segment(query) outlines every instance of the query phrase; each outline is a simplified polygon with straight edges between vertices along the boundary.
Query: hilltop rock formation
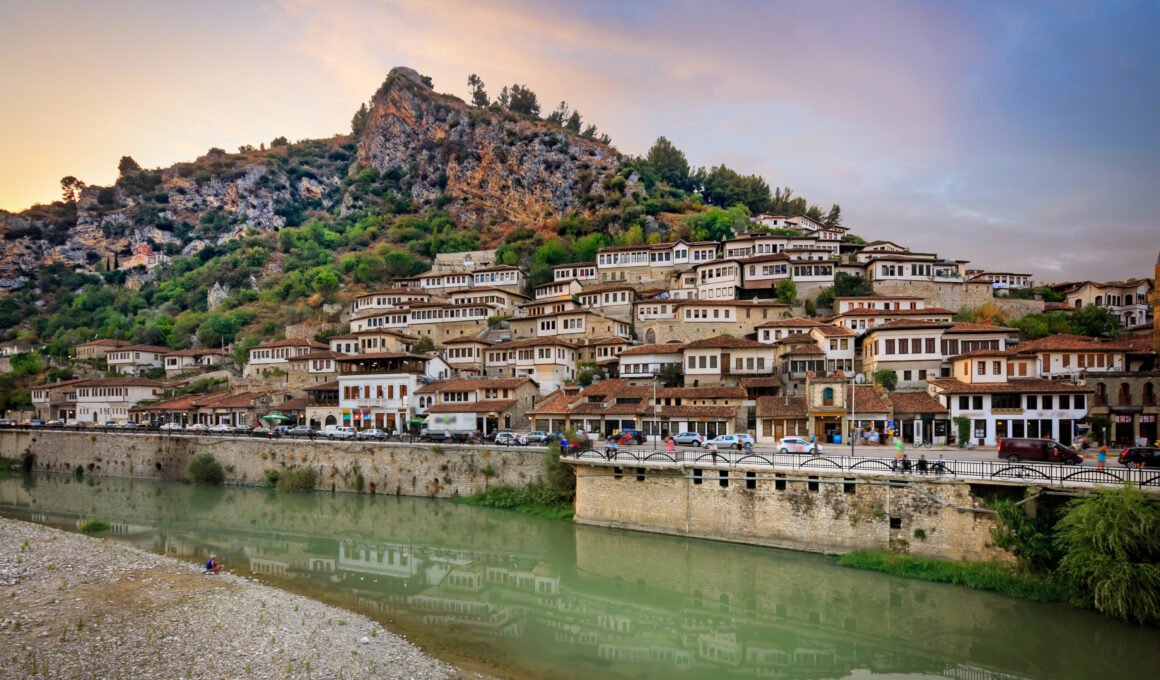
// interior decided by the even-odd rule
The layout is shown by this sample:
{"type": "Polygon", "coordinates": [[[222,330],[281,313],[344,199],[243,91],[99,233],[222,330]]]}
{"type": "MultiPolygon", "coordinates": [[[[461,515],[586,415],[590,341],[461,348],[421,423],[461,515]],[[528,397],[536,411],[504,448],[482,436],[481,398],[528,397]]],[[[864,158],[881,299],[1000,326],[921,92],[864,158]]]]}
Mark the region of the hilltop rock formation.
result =
{"type": "Polygon", "coordinates": [[[73,201],[37,206],[17,214],[0,211],[0,291],[24,286],[42,265],[57,262],[81,271],[118,268],[140,243],[167,255],[188,254],[238,238],[249,231],[270,232],[334,210],[344,213],[381,206],[383,196],[395,190],[417,210],[437,206],[451,213],[460,223],[477,226],[485,242],[496,243],[511,229],[551,222],[572,211],[585,212],[603,190],[602,179],[617,168],[621,157],[615,149],[541,121],[523,118],[511,113],[477,109],[452,96],[435,93],[412,68],[394,68],[373,98],[368,118],[357,139],[344,136],[286,144],[284,139],[258,151],[249,147],[232,154],[215,148],[196,161],[123,175],[113,187],[85,187],[73,201]],[[370,191],[352,181],[370,169],[384,179],[370,191]]]}

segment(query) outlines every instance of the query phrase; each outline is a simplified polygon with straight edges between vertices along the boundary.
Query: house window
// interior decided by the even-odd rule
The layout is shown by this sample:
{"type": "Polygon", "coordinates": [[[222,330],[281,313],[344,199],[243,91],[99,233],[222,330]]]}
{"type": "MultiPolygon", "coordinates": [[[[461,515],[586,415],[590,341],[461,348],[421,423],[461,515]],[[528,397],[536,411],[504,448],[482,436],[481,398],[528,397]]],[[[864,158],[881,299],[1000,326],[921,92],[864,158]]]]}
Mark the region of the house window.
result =
{"type": "Polygon", "coordinates": [[[992,364],[993,375],[1002,375],[1002,361],[993,361],[992,364]]]}
{"type": "Polygon", "coordinates": [[[977,375],[987,375],[987,367],[985,361],[977,361],[977,375]]]}
{"type": "Polygon", "coordinates": [[[823,391],[822,397],[823,405],[829,406],[833,405],[834,395],[834,391],[831,387],[826,387],[823,391]]]}

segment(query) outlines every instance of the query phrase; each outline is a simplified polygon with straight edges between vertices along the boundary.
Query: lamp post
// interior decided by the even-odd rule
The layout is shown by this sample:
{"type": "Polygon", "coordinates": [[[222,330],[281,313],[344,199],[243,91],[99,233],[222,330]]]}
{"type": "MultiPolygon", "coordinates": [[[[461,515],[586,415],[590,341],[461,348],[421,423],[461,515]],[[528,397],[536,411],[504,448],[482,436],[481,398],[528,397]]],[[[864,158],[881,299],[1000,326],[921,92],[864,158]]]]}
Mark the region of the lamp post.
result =
{"type": "Polygon", "coordinates": [[[860,373],[851,376],[851,387],[850,391],[851,403],[850,431],[849,431],[851,454],[852,458],[855,454],[855,448],[857,424],[855,419],[856,415],[856,386],[865,383],[865,376],[860,373]]]}

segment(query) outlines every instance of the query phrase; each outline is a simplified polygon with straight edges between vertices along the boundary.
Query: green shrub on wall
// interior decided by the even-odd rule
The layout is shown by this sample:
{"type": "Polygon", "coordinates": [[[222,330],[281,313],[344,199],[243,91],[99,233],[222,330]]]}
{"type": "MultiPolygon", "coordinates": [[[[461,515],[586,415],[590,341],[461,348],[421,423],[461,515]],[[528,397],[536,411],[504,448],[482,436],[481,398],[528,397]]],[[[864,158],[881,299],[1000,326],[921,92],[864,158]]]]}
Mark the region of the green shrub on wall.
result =
{"type": "Polygon", "coordinates": [[[205,485],[221,485],[224,480],[224,470],[211,453],[203,453],[195,456],[190,463],[187,470],[189,478],[194,484],[205,485]]]}

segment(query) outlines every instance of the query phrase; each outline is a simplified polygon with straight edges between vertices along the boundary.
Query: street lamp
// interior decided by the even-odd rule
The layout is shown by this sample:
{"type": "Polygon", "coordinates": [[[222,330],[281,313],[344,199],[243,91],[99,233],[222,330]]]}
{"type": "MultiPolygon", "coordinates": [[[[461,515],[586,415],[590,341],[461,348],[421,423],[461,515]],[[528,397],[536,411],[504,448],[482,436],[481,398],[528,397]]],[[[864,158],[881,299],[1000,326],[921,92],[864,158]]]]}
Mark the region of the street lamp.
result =
{"type": "Polygon", "coordinates": [[[851,376],[851,387],[850,391],[851,403],[851,415],[850,419],[851,425],[849,433],[851,453],[852,458],[855,454],[854,448],[857,436],[857,424],[855,420],[856,410],[856,386],[865,383],[866,379],[864,374],[859,373],[851,376]]]}

